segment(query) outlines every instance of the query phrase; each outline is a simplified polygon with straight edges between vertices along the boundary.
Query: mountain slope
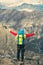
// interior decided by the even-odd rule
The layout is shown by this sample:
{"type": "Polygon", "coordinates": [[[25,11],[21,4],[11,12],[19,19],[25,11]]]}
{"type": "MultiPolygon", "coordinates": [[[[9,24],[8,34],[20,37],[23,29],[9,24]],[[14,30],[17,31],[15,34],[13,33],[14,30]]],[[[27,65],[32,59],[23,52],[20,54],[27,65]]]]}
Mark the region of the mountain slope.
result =
{"type": "Polygon", "coordinates": [[[0,10],[0,23],[2,23],[3,25],[6,25],[9,26],[10,28],[13,28],[14,30],[18,31],[18,29],[22,28],[23,27],[25,29],[25,33],[31,33],[32,31],[35,31],[36,32],[35,38],[34,37],[27,40],[28,42],[26,42],[27,43],[27,45],[28,46],[27,49],[30,49],[35,51],[38,52],[39,51],[39,47],[42,49],[42,52],[43,52],[43,47],[42,46],[43,46],[42,42],[43,43],[43,40],[42,39],[43,39],[43,12],[33,11],[32,12],[26,12],[26,11],[8,10],[8,9],[3,9],[3,10],[0,10]],[[39,43],[40,43],[40,46],[39,46],[39,43]],[[31,40],[29,41],[29,40],[31,40]],[[28,43],[29,42],[29,44],[28,43]],[[34,43],[36,43],[34,44],[34,43]],[[34,45],[36,45],[34,46],[34,45]],[[35,46],[37,46],[35,47],[35,46]],[[37,43],[38,43],[38,44],[37,43]]]}

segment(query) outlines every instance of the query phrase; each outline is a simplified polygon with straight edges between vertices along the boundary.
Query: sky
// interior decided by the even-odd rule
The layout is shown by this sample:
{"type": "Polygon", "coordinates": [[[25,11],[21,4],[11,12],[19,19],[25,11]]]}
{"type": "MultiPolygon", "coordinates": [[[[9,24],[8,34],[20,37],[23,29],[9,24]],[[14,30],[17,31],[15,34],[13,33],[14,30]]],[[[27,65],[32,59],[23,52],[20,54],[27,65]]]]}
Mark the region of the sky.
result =
{"type": "Polygon", "coordinates": [[[0,0],[0,2],[7,3],[15,3],[20,1],[22,0],[0,0]]]}
{"type": "Polygon", "coordinates": [[[0,0],[0,2],[7,3],[14,3],[21,2],[32,3],[38,3],[43,2],[43,0],[0,0]]]}
{"type": "Polygon", "coordinates": [[[15,6],[22,3],[34,4],[43,4],[43,0],[0,0],[0,2],[6,4],[6,5],[11,4],[12,7],[14,5],[15,6]]]}

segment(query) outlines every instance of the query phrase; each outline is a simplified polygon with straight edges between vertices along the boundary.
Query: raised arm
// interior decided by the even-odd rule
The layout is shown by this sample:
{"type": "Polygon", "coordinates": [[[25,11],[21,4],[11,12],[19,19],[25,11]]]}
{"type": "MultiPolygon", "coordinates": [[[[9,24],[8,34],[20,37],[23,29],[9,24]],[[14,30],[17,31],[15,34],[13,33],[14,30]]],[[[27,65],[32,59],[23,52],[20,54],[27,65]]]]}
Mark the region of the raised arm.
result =
{"type": "Polygon", "coordinates": [[[17,33],[11,30],[10,29],[10,33],[15,36],[17,35],[17,33]]]}
{"type": "Polygon", "coordinates": [[[26,34],[26,38],[34,36],[36,34],[33,32],[30,34],[26,34]]]}

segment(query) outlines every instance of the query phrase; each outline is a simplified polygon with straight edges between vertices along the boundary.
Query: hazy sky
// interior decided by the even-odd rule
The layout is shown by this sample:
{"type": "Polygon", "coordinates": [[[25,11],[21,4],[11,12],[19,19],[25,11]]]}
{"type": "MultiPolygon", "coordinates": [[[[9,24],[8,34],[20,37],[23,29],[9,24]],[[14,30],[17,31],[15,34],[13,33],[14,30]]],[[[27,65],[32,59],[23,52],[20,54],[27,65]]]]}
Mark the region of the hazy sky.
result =
{"type": "Polygon", "coordinates": [[[22,3],[20,2],[31,3],[38,3],[43,2],[42,0],[0,0],[0,2],[7,3],[15,3],[19,2],[22,3]]]}
{"type": "Polygon", "coordinates": [[[0,0],[0,2],[7,3],[13,3],[21,1],[22,0],[0,0]]]}

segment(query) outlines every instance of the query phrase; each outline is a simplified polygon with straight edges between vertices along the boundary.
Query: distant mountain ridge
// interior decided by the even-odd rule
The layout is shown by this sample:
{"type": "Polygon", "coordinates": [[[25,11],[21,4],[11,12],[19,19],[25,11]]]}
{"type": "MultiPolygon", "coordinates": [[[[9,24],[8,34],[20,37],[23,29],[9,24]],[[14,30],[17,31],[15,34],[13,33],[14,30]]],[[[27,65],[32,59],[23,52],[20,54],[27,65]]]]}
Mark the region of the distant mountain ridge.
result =
{"type": "Polygon", "coordinates": [[[32,4],[23,3],[23,4],[19,6],[14,8],[15,9],[17,10],[22,9],[31,9],[39,11],[43,11],[43,5],[41,4],[34,5],[32,4]]]}
{"type": "Polygon", "coordinates": [[[4,5],[0,4],[0,9],[9,9],[20,10],[25,9],[29,9],[37,11],[43,11],[43,4],[36,4],[38,5],[33,4],[35,5],[31,4],[24,3],[20,5],[15,7],[7,7],[4,5]]]}
{"type": "Polygon", "coordinates": [[[0,9],[5,9],[6,7],[4,4],[0,3],[0,9]]]}

